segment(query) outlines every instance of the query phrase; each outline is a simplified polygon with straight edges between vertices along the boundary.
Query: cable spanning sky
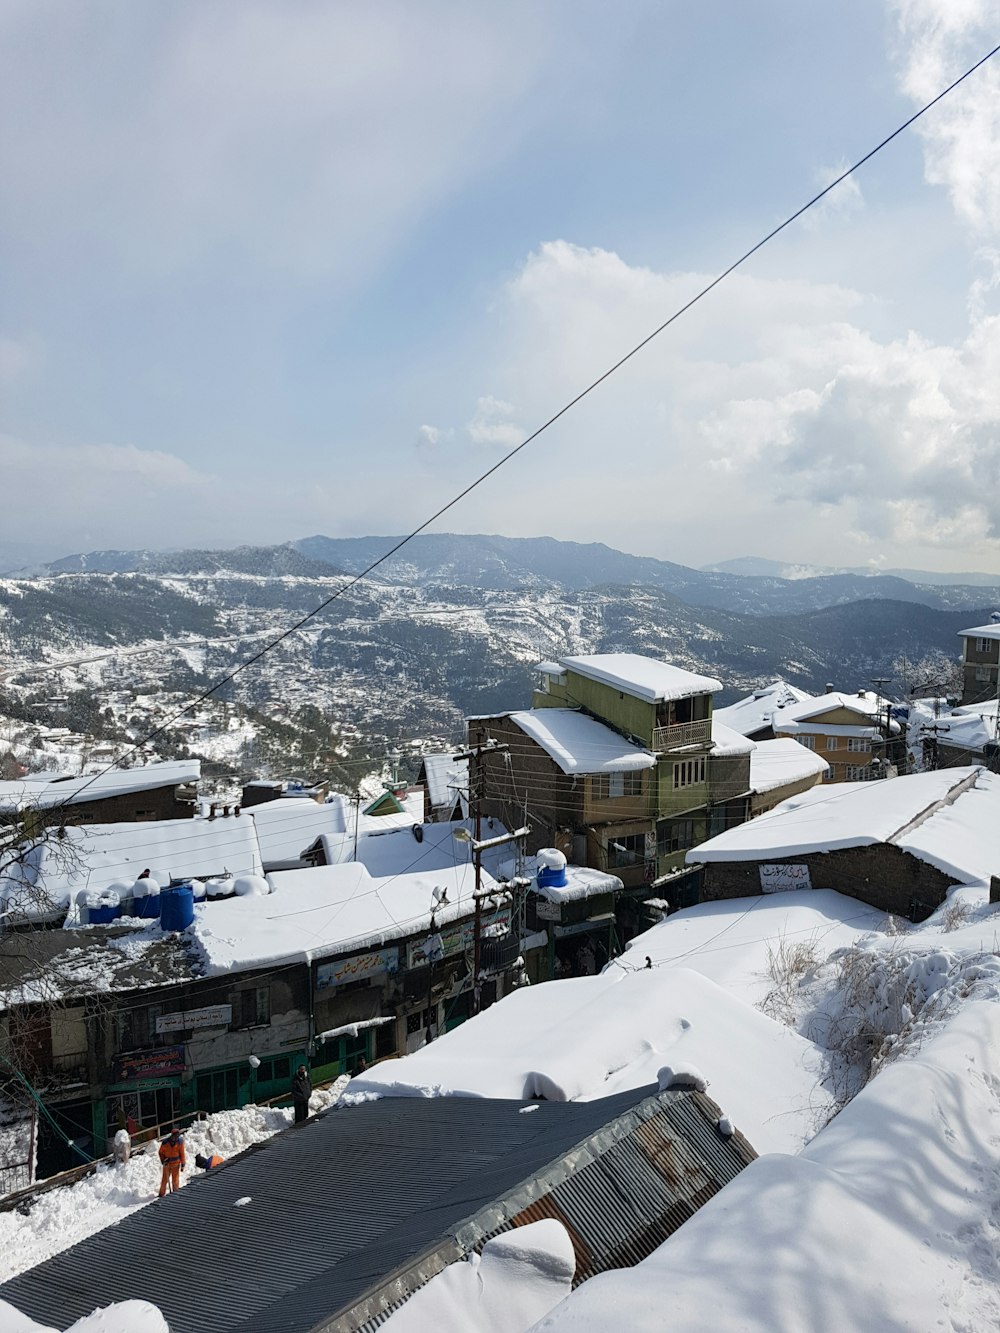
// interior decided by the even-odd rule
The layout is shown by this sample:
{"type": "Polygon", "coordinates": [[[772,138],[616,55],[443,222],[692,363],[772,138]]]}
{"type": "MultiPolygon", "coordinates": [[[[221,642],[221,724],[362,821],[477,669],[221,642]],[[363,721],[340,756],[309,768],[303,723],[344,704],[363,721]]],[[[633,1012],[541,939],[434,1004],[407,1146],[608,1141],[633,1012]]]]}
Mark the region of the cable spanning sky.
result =
{"type": "MultiPolygon", "coordinates": [[[[480,5],[241,0],[148,5],[0,0],[0,467],[7,499],[0,560],[110,547],[269,543],[319,532],[335,535],[404,533],[529,433],[710,278],[999,40],[988,0],[845,0],[833,7],[788,0],[480,5]]],[[[592,540],[693,565],[752,553],[793,563],[1000,570],[1000,67],[995,60],[446,517],[447,530],[592,540]]]]}

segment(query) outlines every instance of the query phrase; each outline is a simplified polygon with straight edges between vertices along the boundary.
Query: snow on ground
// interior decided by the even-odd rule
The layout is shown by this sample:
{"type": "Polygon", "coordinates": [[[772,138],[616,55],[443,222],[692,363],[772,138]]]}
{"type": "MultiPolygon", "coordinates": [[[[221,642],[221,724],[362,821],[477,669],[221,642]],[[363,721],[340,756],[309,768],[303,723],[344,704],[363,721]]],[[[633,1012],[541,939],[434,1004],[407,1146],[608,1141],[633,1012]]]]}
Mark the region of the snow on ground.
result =
{"type": "MultiPolygon", "coordinates": [[[[93,1174],[76,1183],[38,1195],[26,1213],[15,1211],[0,1213],[0,1284],[153,1202],[158,1196],[161,1169],[154,1146],[144,1151],[138,1148],[126,1164],[101,1163],[93,1174]]],[[[194,1186],[202,1173],[194,1164],[195,1155],[217,1153],[226,1159],[288,1127],[293,1121],[293,1110],[250,1105],[242,1109],[214,1114],[184,1130],[188,1164],[183,1187],[194,1186]]],[[[309,1109],[315,1113],[332,1105],[349,1081],[345,1075],[327,1088],[315,1091],[309,1109]]],[[[6,1333],[7,1325],[0,1320],[0,1328],[6,1333]]]]}
{"type": "Polygon", "coordinates": [[[470,1022],[408,1056],[383,1062],[353,1080],[343,1099],[347,1103],[368,1096],[456,1096],[587,1101],[656,1083],[663,1067],[695,1066],[705,1074],[709,1093],[758,1151],[795,1151],[812,1136],[834,1106],[831,1096],[823,1091],[824,1055],[817,1047],[688,968],[653,968],[634,971],[612,968],[597,976],[558,981],[516,991],[470,1022]]]}
{"type": "Polygon", "coordinates": [[[535,1326],[542,1333],[586,1333],[614,1328],[700,1333],[707,1326],[750,1333],[920,1333],[933,1327],[955,1333],[977,1333],[1000,1326],[1000,1088],[994,1071],[1000,1062],[1000,1007],[992,993],[982,1002],[972,999],[912,1057],[889,1065],[798,1157],[778,1155],[758,1159],[638,1267],[594,1277],[535,1326]]]}
{"type": "Polygon", "coordinates": [[[673,915],[631,941],[624,955],[612,966],[641,968],[647,955],[655,966],[668,965],[692,968],[750,1004],[759,1003],[772,989],[771,958],[783,943],[809,943],[823,958],[838,948],[850,945],[866,933],[885,931],[887,919],[884,913],[831,890],[817,890],[705,903],[673,915]]]}
{"type": "Polygon", "coordinates": [[[503,1233],[487,1241],[481,1256],[473,1252],[463,1261],[452,1264],[434,1277],[385,1322],[384,1327],[392,1333],[469,1333],[522,1333],[569,1294],[575,1270],[575,1254],[568,1232],[558,1220],[547,1218],[503,1233]]]}

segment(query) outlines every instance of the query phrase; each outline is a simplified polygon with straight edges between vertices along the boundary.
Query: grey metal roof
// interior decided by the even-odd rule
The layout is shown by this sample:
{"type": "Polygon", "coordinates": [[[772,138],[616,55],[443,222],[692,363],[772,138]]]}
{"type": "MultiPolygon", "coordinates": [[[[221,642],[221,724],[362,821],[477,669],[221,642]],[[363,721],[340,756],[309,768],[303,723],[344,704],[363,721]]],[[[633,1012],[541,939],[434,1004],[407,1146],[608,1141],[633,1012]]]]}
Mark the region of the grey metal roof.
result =
{"type": "Polygon", "coordinates": [[[381,1323],[386,1311],[442,1268],[499,1231],[538,1216],[560,1216],[574,1238],[580,1277],[641,1258],[754,1155],[740,1135],[724,1140],[714,1126],[718,1108],[701,1094],[648,1088],[589,1103],[529,1103],[472,1099],[385,1099],[330,1113],[280,1135],[0,1287],[0,1297],[41,1322],[64,1324],[114,1300],[142,1297],[160,1306],[173,1333],[335,1333],[381,1323]]]}

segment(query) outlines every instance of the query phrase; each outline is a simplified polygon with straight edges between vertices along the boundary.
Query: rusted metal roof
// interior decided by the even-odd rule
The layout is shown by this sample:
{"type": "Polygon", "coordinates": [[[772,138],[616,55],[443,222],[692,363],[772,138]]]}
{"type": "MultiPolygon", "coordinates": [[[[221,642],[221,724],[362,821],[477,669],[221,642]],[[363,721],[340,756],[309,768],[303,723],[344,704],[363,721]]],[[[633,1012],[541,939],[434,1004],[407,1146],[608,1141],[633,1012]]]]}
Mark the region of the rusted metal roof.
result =
{"type": "Polygon", "coordinates": [[[478,1099],[386,1099],[328,1113],[269,1141],[0,1287],[0,1296],[42,1323],[62,1325],[116,1299],[144,1298],[160,1306],[173,1333],[343,1333],[377,1327],[396,1306],[443,1268],[483,1245],[490,1236],[541,1217],[556,1217],[566,1225],[577,1253],[578,1279],[643,1258],[755,1156],[741,1135],[726,1137],[717,1130],[718,1108],[700,1093],[651,1087],[588,1103],[527,1103],[478,1099]]]}

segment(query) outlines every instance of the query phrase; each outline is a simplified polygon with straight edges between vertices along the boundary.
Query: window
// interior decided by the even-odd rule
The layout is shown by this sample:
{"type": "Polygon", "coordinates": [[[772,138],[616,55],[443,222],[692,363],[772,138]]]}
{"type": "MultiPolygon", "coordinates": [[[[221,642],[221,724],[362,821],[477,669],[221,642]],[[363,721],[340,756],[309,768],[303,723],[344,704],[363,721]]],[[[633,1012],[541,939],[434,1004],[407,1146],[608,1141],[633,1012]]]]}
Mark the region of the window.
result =
{"type": "MultiPolygon", "coordinates": [[[[121,1026],[119,1047],[121,1051],[135,1050],[166,1043],[168,1033],[158,1038],[156,1031],[156,1020],[163,1012],[163,1007],[159,1003],[127,1009],[121,1016],[121,1026]]],[[[175,1041],[178,1034],[170,1034],[175,1041]]]]}
{"type": "Polygon", "coordinates": [[[231,997],[233,1013],[231,1024],[233,1030],[270,1025],[270,986],[264,986],[237,992],[231,997]]]}
{"type": "Polygon", "coordinates": [[[619,772],[592,778],[592,791],[594,800],[604,800],[640,796],[642,792],[642,776],[640,772],[619,772]]]}
{"type": "Polygon", "coordinates": [[[810,735],[798,735],[794,737],[802,746],[810,750],[815,750],[815,737],[810,735]]]}
{"type": "Polygon", "coordinates": [[[634,866],[643,864],[645,857],[645,835],[639,834],[611,838],[607,845],[607,864],[609,869],[634,866]]]}
{"type": "Polygon", "coordinates": [[[834,773],[833,769],[828,767],[826,771],[823,776],[823,781],[833,781],[834,777],[834,773]]]}
{"type": "Polygon", "coordinates": [[[846,780],[850,782],[865,781],[870,774],[870,770],[867,766],[847,765],[845,768],[845,774],[846,780]]]}
{"type": "Polygon", "coordinates": [[[990,682],[992,675],[990,666],[978,665],[975,669],[975,680],[978,682],[990,682]]]}
{"type": "Polygon", "coordinates": [[[834,751],[838,749],[838,738],[835,736],[828,736],[826,742],[826,747],[827,751],[834,751]]]}
{"type": "Polygon", "coordinates": [[[675,762],[673,768],[673,786],[675,790],[699,783],[703,783],[705,779],[706,765],[704,756],[696,759],[684,760],[675,762]]]}
{"type": "Polygon", "coordinates": [[[868,738],[862,737],[848,737],[848,751],[857,753],[862,752],[867,753],[870,749],[870,742],[868,738]]]}
{"type": "Polygon", "coordinates": [[[695,846],[695,827],[693,819],[680,819],[661,824],[657,831],[657,848],[659,856],[665,856],[695,846]]]}
{"type": "Polygon", "coordinates": [[[975,651],[981,653],[985,653],[990,651],[992,640],[986,637],[977,637],[975,641],[975,651]]]}

